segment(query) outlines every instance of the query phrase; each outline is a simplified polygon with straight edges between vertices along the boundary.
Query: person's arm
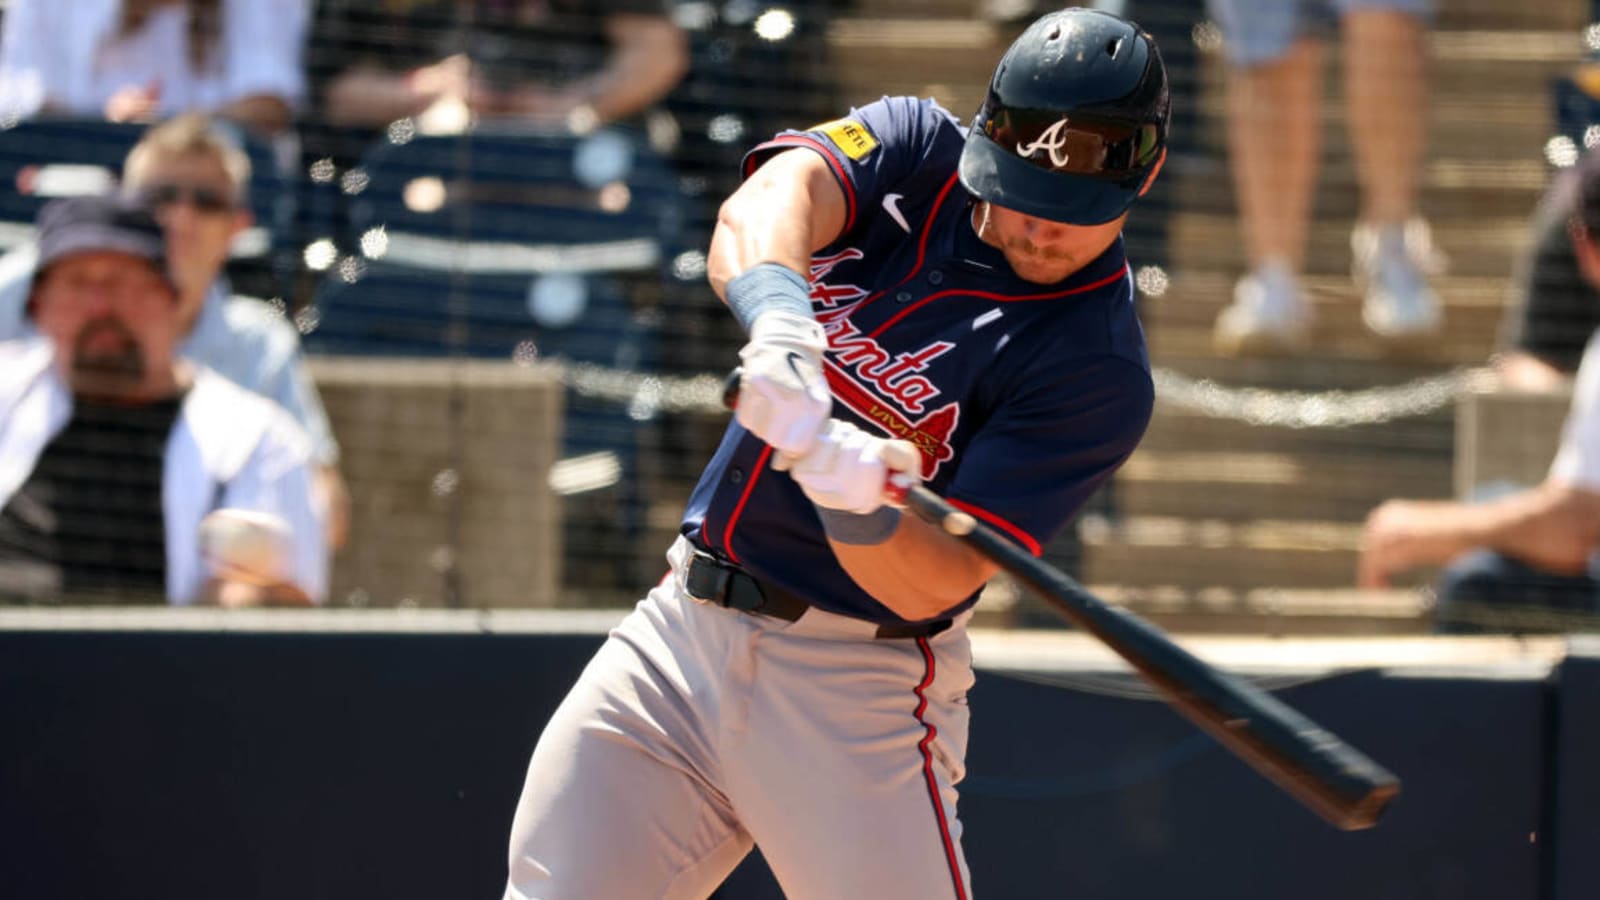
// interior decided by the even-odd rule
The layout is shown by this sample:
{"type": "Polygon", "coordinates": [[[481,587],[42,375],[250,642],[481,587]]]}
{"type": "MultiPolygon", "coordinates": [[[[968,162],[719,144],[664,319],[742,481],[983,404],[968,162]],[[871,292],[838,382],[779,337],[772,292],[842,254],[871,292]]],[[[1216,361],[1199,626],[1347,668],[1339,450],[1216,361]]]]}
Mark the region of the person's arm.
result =
{"type": "Polygon", "coordinates": [[[1445,501],[1392,500],[1381,505],[1367,517],[1357,580],[1364,587],[1384,587],[1393,575],[1415,567],[1441,565],[1473,549],[1488,548],[1557,574],[1581,574],[1600,539],[1600,492],[1549,479],[1537,487],[1490,502],[1474,504],[1445,501]]]}
{"type": "MultiPolygon", "coordinates": [[[[221,513],[231,511],[232,521],[267,522],[267,527],[242,533],[237,546],[211,556],[221,556],[225,564],[213,566],[212,575],[224,581],[242,581],[262,587],[261,597],[271,602],[289,602],[302,595],[309,604],[325,601],[328,584],[328,553],[326,525],[318,511],[313,492],[313,465],[308,439],[288,415],[274,408],[276,420],[241,471],[232,477],[223,492],[221,513]],[[271,564],[227,565],[227,560],[246,557],[256,537],[266,545],[267,531],[276,532],[276,543],[269,553],[264,550],[262,556],[271,558],[271,564]],[[235,568],[245,577],[228,577],[235,568]]],[[[231,536],[227,528],[208,530],[201,526],[207,541],[231,536]]]]}
{"type": "Polygon", "coordinates": [[[709,249],[707,277],[714,292],[726,302],[728,282],[761,262],[773,262],[803,275],[809,272],[811,254],[832,242],[843,230],[847,213],[845,195],[822,156],[809,148],[783,150],[765,162],[721,205],[709,249]]]}
{"type": "Polygon", "coordinates": [[[289,523],[281,516],[260,510],[239,508],[221,508],[206,514],[199,527],[200,556],[209,572],[196,600],[202,604],[234,608],[257,606],[311,606],[312,599],[306,588],[294,579],[294,539],[289,523]]]}
{"type": "Polygon", "coordinates": [[[291,106],[281,97],[265,94],[258,94],[239,98],[216,109],[213,113],[218,117],[234,121],[259,134],[266,135],[276,134],[288,128],[292,120],[291,106]]]}
{"type": "Polygon", "coordinates": [[[465,100],[470,90],[470,65],[465,56],[453,55],[433,64],[406,71],[393,71],[369,64],[362,64],[342,72],[333,78],[324,94],[324,115],[331,124],[342,126],[369,127],[380,126],[401,118],[419,114],[435,103],[448,97],[465,100]]]}
{"type": "Polygon", "coordinates": [[[201,604],[218,606],[226,608],[275,607],[310,607],[315,605],[303,591],[291,584],[279,583],[268,586],[262,586],[244,581],[213,577],[203,585],[198,599],[201,604]]]}
{"type": "Polygon", "coordinates": [[[1493,361],[1493,370],[1502,386],[1514,390],[1536,392],[1548,392],[1571,386],[1573,376],[1535,354],[1519,349],[1497,355],[1493,361]]]}
{"type": "Polygon", "coordinates": [[[588,108],[596,125],[625,118],[644,111],[667,95],[681,81],[689,66],[688,37],[680,27],[664,16],[620,12],[607,17],[606,32],[612,48],[602,69],[555,89],[531,85],[505,93],[496,114],[564,121],[579,109],[588,108]]]}
{"type": "Polygon", "coordinates": [[[999,571],[998,567],[976,551],[913,515],[903,512],[891,537],[881,545],[861,546],[830,540],[830,545],[842,567],[860,587],[905,620],[918,621],[935,618],[966,600],[999,571]]]}
{"type": "Polygon", "coordinates": [[[305,93],[304,51],[309,29],[310,0],[224,0],[222,47],[225,65],[225,88],[213,114],[239,123],[260,134],[271,135],[290,127],[295,108],[303,101],[305,93]]]}

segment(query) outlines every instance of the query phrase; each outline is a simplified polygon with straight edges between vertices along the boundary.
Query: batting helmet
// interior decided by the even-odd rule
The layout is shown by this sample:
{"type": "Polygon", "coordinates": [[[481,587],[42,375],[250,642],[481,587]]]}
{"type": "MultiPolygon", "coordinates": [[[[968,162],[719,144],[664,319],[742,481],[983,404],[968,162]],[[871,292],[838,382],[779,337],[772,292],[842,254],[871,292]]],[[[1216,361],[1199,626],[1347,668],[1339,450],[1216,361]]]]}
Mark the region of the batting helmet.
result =
{"type": "Polygon", "coordinates": [[[1169,113],[1167,74],[1153,38],[1134,24],[1116,16],[1091,9],[1073,8],[1050,13],[1037,20],[1011,45],[998,64],[985,99],[969,131],[959,164],[960,181],[972,194],[1006,208],[1053,221],[1086,225],[1106,223],[1127,211],[1164,159],[1169,113]]]}

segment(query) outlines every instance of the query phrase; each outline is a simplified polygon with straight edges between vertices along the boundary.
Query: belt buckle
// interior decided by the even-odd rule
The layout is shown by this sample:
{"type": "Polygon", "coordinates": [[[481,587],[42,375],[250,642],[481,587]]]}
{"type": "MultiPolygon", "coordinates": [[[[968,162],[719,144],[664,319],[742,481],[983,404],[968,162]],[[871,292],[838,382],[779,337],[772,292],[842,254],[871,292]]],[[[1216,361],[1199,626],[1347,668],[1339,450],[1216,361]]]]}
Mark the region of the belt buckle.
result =
{"type": "Polygon", "coordinates": [[[694,548],[686,572],[684,588],[691,598],[698,601],[724,607],[728,606],[728,589],[732,573],[711,554],[698,548],[694,548]]]}

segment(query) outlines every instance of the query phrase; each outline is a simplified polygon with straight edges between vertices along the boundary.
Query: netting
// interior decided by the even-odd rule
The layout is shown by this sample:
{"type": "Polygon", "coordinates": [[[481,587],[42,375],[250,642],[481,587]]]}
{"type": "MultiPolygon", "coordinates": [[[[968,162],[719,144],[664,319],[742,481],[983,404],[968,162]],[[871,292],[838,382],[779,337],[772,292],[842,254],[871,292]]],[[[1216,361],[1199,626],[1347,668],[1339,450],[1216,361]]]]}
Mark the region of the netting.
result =
{"type": "MultiPolygon", "coordinates": [[[[292,328],[329,430],[305,468],[322,520],[347,508],[348,534],[329,536],[325,599],[331,606],[625,606],[658,580],[688,496],[727,423],[720,389],[744,336],[707,284],[707,251],[721,200],[739,185],[743,154],[780,129],[803,129],[886,95],[932,96],[965,123],[978,108],[996,59],[1044,5],[1027,0],[777,0],[482,3],[319,0],[298,21],[220,22],[218,31],[112,20],[83,30],[114,51],[94,79],[37,59],[0,59],[0,243],[12,253],[0,274],[20,286],[3,335],[27,340],[26,288],[40,205],[54,197],[114,189],[148,121],[195,109],[219,113],[252,167],[222,275],[259,340],[219,351],[191,329],[180,352],[234,354],[221,373],[268,379],[275,345],[292,328]],[[186,73],[162,48],[210,42],[212,74],[186,73]]],[[[1469,499],[1540,483],[1557,448],[1572,376],[1600,309],[1573,253],[1574,165],[1600,138],[1600,84],[1589,4],[1446,0],[1337,15],[1322,4],[1132,0],[1096,4],[1135,19],[1155,36],[1170,74],[1173,117],[1167,163],[1124,230],[1159,399],[1155,420],[1134,456],[1044,554],[1104,594],[1179,629],[1283,633],[1570,630],[1592,627],[1600,588],[1575,578],[1555,586],[1508,564],[1475,582],[1502,584],[1507,604],[1438,581],[1442,560],[1403,568],[1386,591],[1356,587],[1366,521],[1388,498],[1469,499]]],[[[52,488],[22,474],[8,483],[0,571],[40,574],[46,587],[0,593],[15,602],[75,602],[57,547],[80,539],[33,523],[18,508],[52,488]]],[[[980,608],[980,625],[1057,624],[1000,580],[980,608]]],[[[10,0],[4,27],[50,29],[49,16],[18,16],[25,0],[10,0]]],[[[39,440],[6,453],[49,456],[39,440]]]]}

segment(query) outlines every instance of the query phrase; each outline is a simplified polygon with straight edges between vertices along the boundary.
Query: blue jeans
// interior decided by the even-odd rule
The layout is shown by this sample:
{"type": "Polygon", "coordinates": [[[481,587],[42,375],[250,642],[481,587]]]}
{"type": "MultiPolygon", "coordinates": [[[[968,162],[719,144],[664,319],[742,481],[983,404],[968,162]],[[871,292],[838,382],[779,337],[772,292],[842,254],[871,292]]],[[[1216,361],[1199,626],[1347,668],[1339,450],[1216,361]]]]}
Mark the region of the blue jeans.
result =
{"type": "Polygon", "coordinates": [[[1600,620],[1600,581],[1591,575],[1565,576],[1542,571],[1495,552],[1485,550],[1472,553],[1447,566],[1437,582],[1436,632],[1444,634],[1564,632],[1592,626],[1600,620]]]}

